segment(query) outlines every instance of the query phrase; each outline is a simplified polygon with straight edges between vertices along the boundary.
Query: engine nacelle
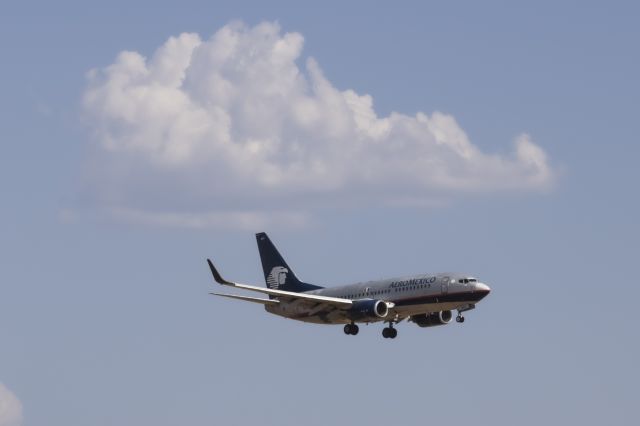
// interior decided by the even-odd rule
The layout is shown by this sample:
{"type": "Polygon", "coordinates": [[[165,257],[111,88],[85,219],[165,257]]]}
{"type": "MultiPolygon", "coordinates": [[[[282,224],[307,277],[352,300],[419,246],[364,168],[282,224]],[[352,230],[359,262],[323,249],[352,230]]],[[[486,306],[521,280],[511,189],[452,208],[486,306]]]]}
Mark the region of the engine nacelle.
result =
{"type": "Polygon", "coordinates": [[[349,311],[350,317],[354,320],[364,320],[368,319],[377,320],[386,318],[389,312],[387,304],[380,300],[356,300],[349,311]]]}
{"type": "Polygon", "coordinates": [[[452,311],[448,310],[428,314],[424,314],[413,316],[409,319],[421,327],[431,327],[435,326],[444,325],[450,323],[453,317],[452,311]]]}

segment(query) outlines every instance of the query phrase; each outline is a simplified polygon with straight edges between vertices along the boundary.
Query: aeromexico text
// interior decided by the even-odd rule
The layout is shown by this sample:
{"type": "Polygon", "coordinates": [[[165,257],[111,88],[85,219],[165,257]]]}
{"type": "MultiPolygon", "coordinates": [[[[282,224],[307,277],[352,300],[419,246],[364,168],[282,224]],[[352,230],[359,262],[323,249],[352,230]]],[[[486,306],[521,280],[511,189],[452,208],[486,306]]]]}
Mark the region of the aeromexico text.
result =
{"type": "Polygon", "coordinates": [[[391,288],[420,285],[426,284],[430,284],[436,282],[436,276],[431,277],[418,279],[413,279],[400,281],[396,281],[392,282],[389,286],[391,288]]]}

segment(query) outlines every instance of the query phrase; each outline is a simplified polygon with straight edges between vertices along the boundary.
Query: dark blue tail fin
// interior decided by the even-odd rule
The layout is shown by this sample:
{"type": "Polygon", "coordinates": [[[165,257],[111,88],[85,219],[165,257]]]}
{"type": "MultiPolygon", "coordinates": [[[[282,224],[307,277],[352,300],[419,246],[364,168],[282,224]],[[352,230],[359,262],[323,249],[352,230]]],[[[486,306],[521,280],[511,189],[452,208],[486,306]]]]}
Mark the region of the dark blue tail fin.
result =
{"type": "Polygon", "coordinates": [[[256,238],[267,287],[271,289],[276,289],[293,292],[302,292],[314,290],[323,288],[315,285],[302,282],[298,279],[293,271],[287,264],[269,238],[266,233],[257,233],[256,238]]]}

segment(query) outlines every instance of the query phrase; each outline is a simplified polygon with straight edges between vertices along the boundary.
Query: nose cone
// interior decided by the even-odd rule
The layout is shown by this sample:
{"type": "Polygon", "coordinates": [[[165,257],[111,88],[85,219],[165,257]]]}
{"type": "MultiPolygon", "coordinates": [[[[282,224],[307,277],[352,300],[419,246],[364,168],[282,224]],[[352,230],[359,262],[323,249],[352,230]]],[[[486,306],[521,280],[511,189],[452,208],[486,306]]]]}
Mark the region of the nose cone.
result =
{"type": "Polygon", "coordinates": [[[479,295],[479,299],[477,300],[480,300],[485,297],[489,294],[491,290],[489,286],[483,283],[476,283],[473,291],[479,295]]]}
{"type": "Polygon", "coordinates": [[[483,283],[476,283],[475,288],[476,291],[485,292],[488,294],[491,290],[489,286],[483,283]]]}

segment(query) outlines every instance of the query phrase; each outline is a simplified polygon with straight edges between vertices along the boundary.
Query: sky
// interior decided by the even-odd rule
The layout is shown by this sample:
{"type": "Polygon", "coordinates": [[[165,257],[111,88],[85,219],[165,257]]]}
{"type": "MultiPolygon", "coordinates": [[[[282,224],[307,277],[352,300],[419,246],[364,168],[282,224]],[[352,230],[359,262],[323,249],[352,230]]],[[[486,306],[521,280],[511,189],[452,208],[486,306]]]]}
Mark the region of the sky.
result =
{"type": "Polygon", "coordinates": [[[637,408],[640,348],[633,303],[640,295],[635,279],[640,225],[637,118],[640,111],[639,7],[633,2],[326,2],[314,6],[291,2],[115,2],[11,2],[0,13],[0,349],[0,426],[276,424],[280,425],[462,423],[506,425],[631,423],[637,408]],[[299,278],[324,286],[411,274],[464,270],[490,285],[493,291],[462,323],[426,329],[401,322],[397,339],[382,339],[380,323],[361,327],[359,336],[345,336],[341,327],[305,324],[269,315],[259,306],[209,296],[217,288],[204,261],[210,256],[228,279],[264,286],[253,233],[267,231],[299,278]]]}

